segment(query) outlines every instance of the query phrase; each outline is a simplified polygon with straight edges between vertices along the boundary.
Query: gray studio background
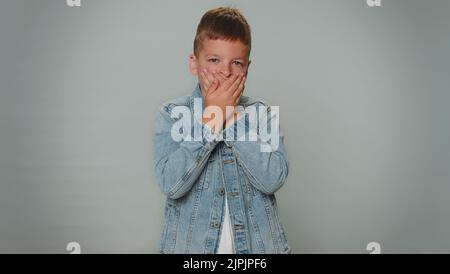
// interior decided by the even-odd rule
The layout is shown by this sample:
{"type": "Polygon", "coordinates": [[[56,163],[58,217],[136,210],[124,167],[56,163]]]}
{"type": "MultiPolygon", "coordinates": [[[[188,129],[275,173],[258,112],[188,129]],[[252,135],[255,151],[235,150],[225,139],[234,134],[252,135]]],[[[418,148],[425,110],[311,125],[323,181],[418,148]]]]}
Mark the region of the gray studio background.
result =
{"type": "Polygon", "coordinates": [[[69,8],[64,0],[0,0],[0,253],[69,253],[65,246],[70,242],[79,242],[82,253],[155,253],[158,246],[164,199],[153,178],[152,145],[153,121],[157,107],[166,100],[191,92],[196,80],[189,74],[187,63],[198,21],[207,9],[221,5],[229,5],[240,8],[248,18],[253,30],[252,64],[246,90],[247,94],[280,106],[282,127],[285,132],[291,173],[286,184],[277,194],[282,221],[295,253],[370,253],[365,248],[370,241],[380,243],[382,253],[411,253],[450,252],[450,111],[448,105],[450,101],[450,0],[382,0],[382,7],[368,7],[365,0],[243,1],[206,1],[82,0],[82,7],[69,8]]]}

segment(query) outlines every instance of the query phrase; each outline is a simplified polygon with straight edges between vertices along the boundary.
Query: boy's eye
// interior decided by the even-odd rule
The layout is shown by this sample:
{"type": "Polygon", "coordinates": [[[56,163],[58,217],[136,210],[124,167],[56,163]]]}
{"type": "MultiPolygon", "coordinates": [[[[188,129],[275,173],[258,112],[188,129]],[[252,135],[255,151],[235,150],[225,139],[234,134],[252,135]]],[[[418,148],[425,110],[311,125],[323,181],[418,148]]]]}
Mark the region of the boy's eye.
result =
{"type": "Polygon", "coordinates": [[[215,63],[219,62],[219,59],[215,58],[208,59],[209,62],[215,63]]]}
{"type": "Polygon", "coordinates": [[[238,61],[234,61],[233,64],[240,66],[243,66],[243,63],[238,61]]]}

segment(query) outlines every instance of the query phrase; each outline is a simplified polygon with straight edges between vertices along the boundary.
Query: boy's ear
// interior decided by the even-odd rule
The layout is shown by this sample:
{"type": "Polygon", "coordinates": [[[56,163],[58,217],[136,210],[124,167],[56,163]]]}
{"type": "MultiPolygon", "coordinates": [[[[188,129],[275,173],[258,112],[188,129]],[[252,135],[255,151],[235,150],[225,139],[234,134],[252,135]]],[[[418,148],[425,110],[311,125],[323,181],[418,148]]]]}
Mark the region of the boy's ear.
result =
{"type": "Polygon", "coordinates": [[[198,71],[197,67],[198,63],[197,56],[196,58],[195,54],[191,53],[189,57],[189,66],[190,70],[193,75],[198,75],[198,71]]]}

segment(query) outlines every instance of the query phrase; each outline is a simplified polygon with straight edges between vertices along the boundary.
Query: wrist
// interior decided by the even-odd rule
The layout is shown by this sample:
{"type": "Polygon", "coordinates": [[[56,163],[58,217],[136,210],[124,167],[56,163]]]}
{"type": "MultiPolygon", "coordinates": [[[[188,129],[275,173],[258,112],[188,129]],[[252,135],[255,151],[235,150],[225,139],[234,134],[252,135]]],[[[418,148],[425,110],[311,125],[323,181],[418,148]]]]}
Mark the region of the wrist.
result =
{"type": "Polygon", "coordinates": [[[206,117],[202,117],[202,123],[210,128],[214,134],[219,133],[223,128],[223,123],[221,123],[217,122],[215,118],[206,117]]]}

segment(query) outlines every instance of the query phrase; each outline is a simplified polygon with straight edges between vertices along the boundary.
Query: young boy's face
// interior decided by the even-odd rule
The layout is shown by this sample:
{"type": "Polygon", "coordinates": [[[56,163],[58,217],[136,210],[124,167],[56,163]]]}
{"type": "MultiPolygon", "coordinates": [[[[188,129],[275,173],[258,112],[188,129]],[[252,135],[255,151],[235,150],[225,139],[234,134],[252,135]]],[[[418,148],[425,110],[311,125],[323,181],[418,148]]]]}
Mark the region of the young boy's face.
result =
{"type": "Polygon", "coordinates": [[[193,75],[197,75],[202,88],[206,86],[202,77],[200,77],[201,72],[206,70],[211,78],[214,72],[218,76],[219,84],[220,84],[226,79],[234,74],[244,73],[244,75],[247,75],[249,64],[250,66],[250,61],[248,57],[249,49],[240,40],[230,41],[219,39],[214,40],[210,39],[203,40],[202,46],[198,53],[198,57],[193,54],[190,57],[190,69],[193,75]]]}

